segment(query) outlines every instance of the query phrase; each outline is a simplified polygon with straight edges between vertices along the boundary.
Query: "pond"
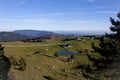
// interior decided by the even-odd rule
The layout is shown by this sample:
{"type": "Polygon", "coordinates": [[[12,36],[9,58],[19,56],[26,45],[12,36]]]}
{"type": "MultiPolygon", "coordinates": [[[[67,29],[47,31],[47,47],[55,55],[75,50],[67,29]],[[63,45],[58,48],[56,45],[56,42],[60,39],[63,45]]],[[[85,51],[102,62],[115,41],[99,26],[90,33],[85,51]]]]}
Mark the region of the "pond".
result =
{"type": "Polygon", "coordinates": [[[79,56],[80,54],[79,53],[71,52],[64,50],[60,50],[60,51],[56,53],[59,55],[75,55],[79,56]]]}

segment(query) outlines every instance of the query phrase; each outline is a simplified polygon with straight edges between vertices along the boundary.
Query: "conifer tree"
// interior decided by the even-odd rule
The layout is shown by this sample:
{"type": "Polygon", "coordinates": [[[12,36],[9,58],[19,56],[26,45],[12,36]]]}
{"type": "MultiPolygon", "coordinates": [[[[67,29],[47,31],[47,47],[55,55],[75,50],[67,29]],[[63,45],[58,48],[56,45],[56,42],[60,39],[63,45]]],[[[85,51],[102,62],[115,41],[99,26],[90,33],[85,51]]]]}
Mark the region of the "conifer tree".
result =
{"type": "MultiPolygon", "coordinates": [[[[94,51],[100,53],[103,57],[103,59],[97,60],[96,59],[96,63],[95,60],[95,59],[90,58],[90,57],[88,54],[89,59],[93,60],[95,62],[98,68],[99,67],[106,67],[110,65],[111,63],[120,59],[120,21],[119,20],[115,20],[112,18],[110,18],[110,19],[112,26],[111,25],[110,30],[114,33],[110,34],[105,33],[107,34],[103,36],[102,36],[100,40],[100,45],[101,46],[97,47],[92,43],[92,48],[93,46],[94,51]]],[[[120,13],[117,15],[120,20],[120,13]]]]}

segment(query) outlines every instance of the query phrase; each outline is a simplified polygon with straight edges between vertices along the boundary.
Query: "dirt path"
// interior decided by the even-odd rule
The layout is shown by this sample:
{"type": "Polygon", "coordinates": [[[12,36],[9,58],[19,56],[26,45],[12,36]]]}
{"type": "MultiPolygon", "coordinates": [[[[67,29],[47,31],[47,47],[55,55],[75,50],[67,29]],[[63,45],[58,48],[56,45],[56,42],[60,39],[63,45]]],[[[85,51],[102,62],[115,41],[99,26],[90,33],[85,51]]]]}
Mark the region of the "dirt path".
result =
{"type": "Polygon", "coordinates": [[[45,44],[33,45],[27,45],[23,46],[17,45],[19,46],[15,45],[6,45],[4,44],[1,46],[6,47],[31,47],[42,46],[46,46],[55,45],[59,45],[63,43],[55,43],[53,44],[45,44]]]}

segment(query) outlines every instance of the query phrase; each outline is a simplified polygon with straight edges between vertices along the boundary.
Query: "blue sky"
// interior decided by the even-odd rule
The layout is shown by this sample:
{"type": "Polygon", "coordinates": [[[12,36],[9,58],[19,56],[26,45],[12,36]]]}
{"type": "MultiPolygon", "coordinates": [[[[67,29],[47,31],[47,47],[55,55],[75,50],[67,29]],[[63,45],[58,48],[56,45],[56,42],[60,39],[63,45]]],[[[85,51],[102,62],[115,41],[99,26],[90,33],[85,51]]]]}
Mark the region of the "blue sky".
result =
{"type": "Polygon", "coordinates": [[[109,30],[109,28],[111,25],[109,19],[109,17],[117,18],[116,15],[120,10],[120,0],[0,0],[0,31],[9,31],[23,29],[45,30],[50,31],[82,31],[105,30],[109,30]]]}

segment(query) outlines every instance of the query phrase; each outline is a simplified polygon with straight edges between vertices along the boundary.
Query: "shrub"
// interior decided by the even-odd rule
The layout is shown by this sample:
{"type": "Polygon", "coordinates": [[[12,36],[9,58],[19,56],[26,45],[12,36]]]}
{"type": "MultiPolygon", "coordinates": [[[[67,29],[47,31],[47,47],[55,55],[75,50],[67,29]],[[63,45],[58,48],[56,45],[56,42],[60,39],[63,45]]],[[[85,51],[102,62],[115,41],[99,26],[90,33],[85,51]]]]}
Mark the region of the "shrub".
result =
{"type": "Polygon", "coordinates": [[[18,70],[24,71],[26,68],[26,62],[24,58],[20,58],[20,60],[18,62],[18,66],[19,66],[18,70]]]}
{"type": "Polygon", "coordinates": [[[8,80],[8,73],[11,66],[9,59],[4,55],[4,50],[3,52],[4,48],[0,45],[0,80],[8,80]]]}

